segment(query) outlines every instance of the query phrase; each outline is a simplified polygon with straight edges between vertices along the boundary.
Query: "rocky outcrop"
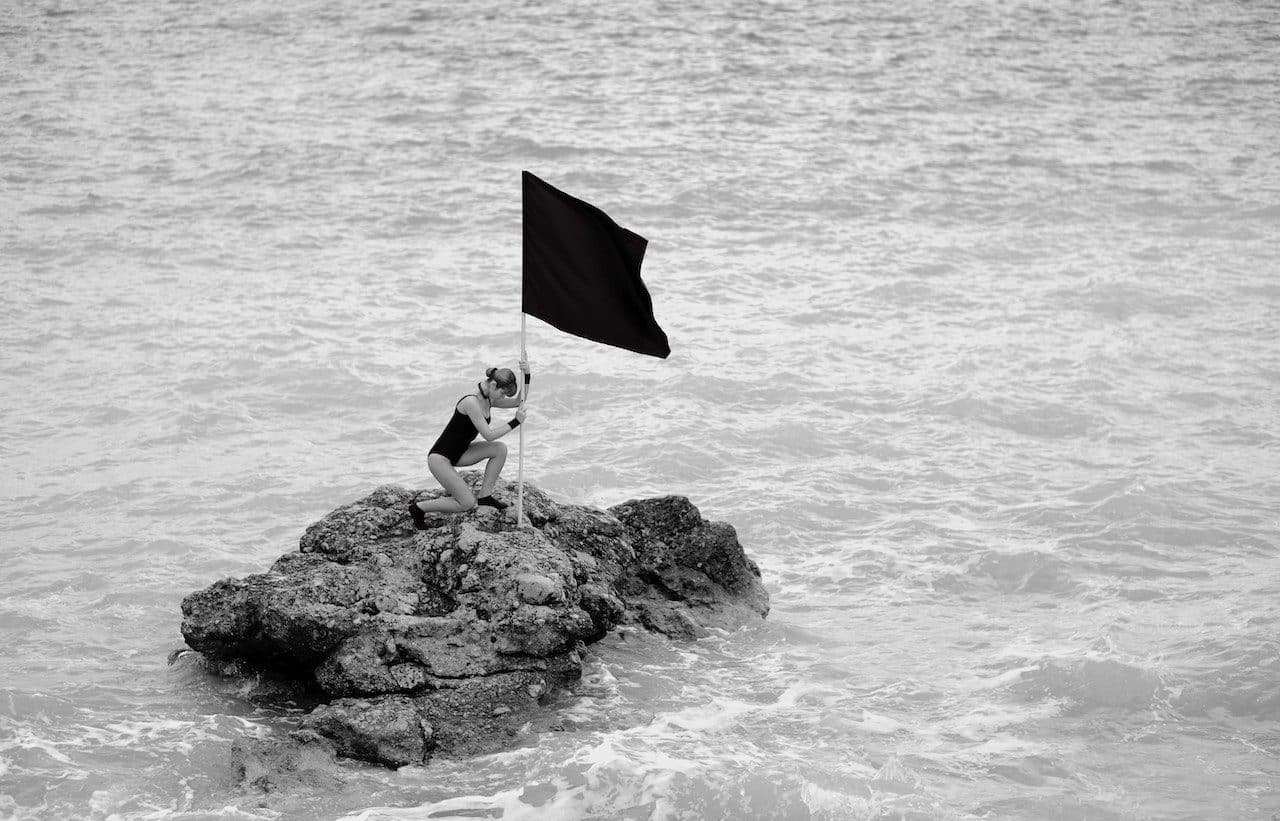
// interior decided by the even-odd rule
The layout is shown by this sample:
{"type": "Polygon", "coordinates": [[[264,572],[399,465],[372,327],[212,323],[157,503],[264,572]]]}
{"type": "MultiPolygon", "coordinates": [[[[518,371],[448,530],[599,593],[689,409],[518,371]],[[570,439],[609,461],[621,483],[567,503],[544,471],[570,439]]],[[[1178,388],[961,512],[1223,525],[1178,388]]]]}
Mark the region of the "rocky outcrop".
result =
{"type": "MultiPolygon", "coordinates": [[[[464,515],[428,517],[426,530],[414,530],[406,509],[414,494],[398,486],[381,486],[366,498],[335,510],[305,531],[298,551],[281,556],[267,573],[223,580],[184,598],[182,632],[188,644],[222,669],[244,665],[297,679],[323,702],[302,720],[302,728],[327,738],[340,754],[395,766],[424,763],[435,755],[468,755],[500,749],[519,731],[548,722],[547,699],[579,678],[582,649],[626,622],[682,640],[702,636],[711,628],[731,629],[767,615],[769,602],[756,565],[744,553],[731,525],[705,521],[687,498],[674,496],[632,501],[604,510],[554,502],[537,489],[525,484],[525,528],[516,528],[512,514],[483,507],[464,515]]],[[[515,487],[504,483],[497,495],[514,500],[515,487]]]]}

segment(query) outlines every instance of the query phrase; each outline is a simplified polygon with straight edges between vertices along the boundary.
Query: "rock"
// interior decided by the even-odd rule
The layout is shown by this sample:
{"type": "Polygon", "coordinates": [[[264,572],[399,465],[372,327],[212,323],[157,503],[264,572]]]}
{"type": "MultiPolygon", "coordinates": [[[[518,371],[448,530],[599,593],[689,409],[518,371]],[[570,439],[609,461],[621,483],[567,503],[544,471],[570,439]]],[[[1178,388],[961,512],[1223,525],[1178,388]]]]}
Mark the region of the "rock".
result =
{"type": "Polygon", "coordinates": [[[336,781],[340,781],[334,747],[328,740],[312,732],[297,731],[287,738],[270,738],[264,739],[249,737],[238,739],[231,745],[231,767],[232,779],[242,790],[262,793],[291,792],[303,787],[312,789],[331,786],[336,781]]]}
{"type": "Polygon", "coordinates": [[[758,565],[747,557],[731,524],[704,521],[696,507],[685,497],[671,496],[627,502],[609,509],[628,530],[637,555],[622,586],[639,593],[631,598],[644,603],[650,629],[674,635],[686,636],[688,623],[697,628],[714,627],[732,629],[756,617],[764,617],[769,611],[769,596],[762,586],[758,565]],[[674,633],[662,628],[659,623],[673,625],[674,633]],[[663,608],[671,612],[666,615],[658,615],[663,608]]]}
{"type": "MultiPolygon", "coordinates": [[[[511,515],[487,509],[468,514],[430,519],[426,531],[413,530],[407,510],[412,491],[387,485],[308,526],[298,551],[284,555],[265,573],[223,580],[184,598],[182,630],[188,645],[204,654],[210,667],[291,679],[324,702],[302,721],[304,727],[331,740],[339,754],[397,766],[426,763],[434,755],[464,755],[501,750],[523,726],[543,724],[539,702],[581,675],[580,646],[595,642],[620,625],[633,625],[683,640],[704,636],[708,628],[732,629],[767,615],[769,602],[757,567],[745,554],[731,525],[705,521],[690,500],[677,496],[630,501],[606,511],[556,502],[526,483],[525,511],[532,528],[516,529],[511,515]]],[[[503,482],[498,495],[514,497],[515,487],[503,482]]],[[[481,477],[466,475],[474,488],[481,477]]]]}
{"type": "Polygon", "coordinates": [[[339,699],[329,704],[319,706],[304,720],[303,727],[316,732],[332,741],[340,754],[383,763],[393,767],[426,763],[434,732],[429,723],[423,720],[412,699],[402,696],[390,696],[372,701],[353,699],[339,699]]]}
{"type": "Polygon", "coordinates": [[[621,600],[606,587],[598,584],[584,584],[579,587],[579,606],[589,614],[598,632],[589,637],[587,641],[595,641],[601,638],[621,622],[627,616],[627,612],[621,600]]]}
{"type": "Polygon", "coordinates": [[[531,573],[523,573],[516,577],[517,589],[520,599],[527,603],[537,605],[564,600],[564,593],[559,584],[544,576],[531,573]]]}

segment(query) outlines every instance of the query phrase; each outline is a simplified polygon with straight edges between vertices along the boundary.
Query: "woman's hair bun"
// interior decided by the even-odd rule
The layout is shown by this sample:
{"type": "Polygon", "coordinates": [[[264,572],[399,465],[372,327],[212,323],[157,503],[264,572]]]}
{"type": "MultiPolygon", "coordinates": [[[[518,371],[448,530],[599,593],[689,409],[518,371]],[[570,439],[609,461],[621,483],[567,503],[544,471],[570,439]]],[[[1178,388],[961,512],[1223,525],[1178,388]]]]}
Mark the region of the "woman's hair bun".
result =
{"type": "Polygon", "coordinates": [[[489,367],[486,372],[486,378],[491,380],[498,369],[494,367],[489,367]]]}

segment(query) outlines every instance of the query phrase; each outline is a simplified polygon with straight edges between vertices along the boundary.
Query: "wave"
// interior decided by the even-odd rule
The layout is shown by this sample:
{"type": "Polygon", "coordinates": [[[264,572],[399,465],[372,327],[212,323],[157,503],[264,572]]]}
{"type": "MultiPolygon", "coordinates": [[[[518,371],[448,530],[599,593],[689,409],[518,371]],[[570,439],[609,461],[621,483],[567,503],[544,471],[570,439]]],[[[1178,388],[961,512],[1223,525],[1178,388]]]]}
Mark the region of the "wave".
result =
{"type": "Polygon", "coordinates": [[[364,34],[374,36],[407,37],[413,36],[418,32],[412,26],[401,24],[385,24],[364,29],[364,34]]]}
{"type": "Polygon", "coordinates": [[[1193,317],[1203,315],[1206,310],[1206,298],[1201,292],[1184,291],[1180,293],[1169,288],[1156,277],[1145,284],[1125,279],[1105,280],[1092,278],[1082,286],[1076,285],[1052,292],[1049,296],[1063,308],[1077,308],[1114,320],[1126,320],[1141,314],[1153,314],[1172,317],[1193,317]]]}
{"type": "Polygon", "coordinates": [[[978,422],[1030,437],[1056,439],[1085,437],[1100,433],[1110,428],[1111,424],[1107,418],[1083,405],[1073,407],[1063,403],[1010,396],[994,397],[981,397],[966,393],[931,405],[933,411],[955,419],[978,422]]]}
{"type": "Polygon", "coordinates": [[[986,552],[971,566],[970,573],[990,579],[1001,592],[1066,594],[1073,592],[1080,586],[1074,578],[1071,563],[1049,552],[1030,550],[1020,550],[1009,552],[986,552]]]}
{"type": "Polygon", "coordinates": [[[1082,797],[1076,787],[1040,796],[1018,796],[986,801],[973,808],[974,817],[984,818],[1035,819],[1042,821],[1131,821],[1151,818],[1150,812],[1132,799],[1107,796],[1096,798],[1082,797]]]}
{"type": "Polygon", "coordinates": [[[890,756],[870,778],[843,778],[837,783],[805,779],[799,791],[807,817],[817,821],[887,821],[891,819],[918,819],[922,821],[953,821],[961,817],[941,799],[928,793],[921,779],[896,756],[890,756]]]}
{"type": "Polygon", "coordinates": [[[1234,716],[1269,722],[1280,721],[1280,642],[1269,636],[1235,634],[1201,642],[1180,655],[1198,662],[1171,700],[1173,706],[1187,717],[1204,717],[1222,711],[1234,716]]]}
{"type": "Polygon", "coordinates": [[[121,211],[129,208],[124,202],[90,193],[78,202],[69,203],[65,202],[34,207],[21,213],[27,216],[83,216],[113,211],[121,211]]]}
{"type": "Polygon", "coordinates": [[[1023,673],[1021,680],[1011,688],[1015,693],[1029,700],[1061,700],[1070,704],[1075,711],[1106,709],[1140,710],[1149,708],[1159,696],[1168,694],[1159,674],[1140,666],[1110,658],[1087,658],[1069,659],[1051,658],[1043,661],[1033,670],[1023,673]]]}

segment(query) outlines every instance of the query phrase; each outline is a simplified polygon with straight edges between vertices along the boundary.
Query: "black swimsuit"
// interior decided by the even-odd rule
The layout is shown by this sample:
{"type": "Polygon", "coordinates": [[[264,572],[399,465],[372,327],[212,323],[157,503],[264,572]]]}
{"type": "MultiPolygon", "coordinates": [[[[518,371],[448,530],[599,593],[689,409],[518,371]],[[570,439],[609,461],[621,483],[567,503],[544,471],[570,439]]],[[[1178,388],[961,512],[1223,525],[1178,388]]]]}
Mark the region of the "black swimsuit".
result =
{"type": "MultiPolygon", "coordinates": [[[[469,416],[458,409],[457,405],[467,396],[456,402],[453,414],[445,428],[428,453],[438,453],[447,457],[451,465],[456,465],[479,432],[469,416]]],[[[487,424],[490,420],[490,416],[486,415],[485,420],[487,424]]]]}

